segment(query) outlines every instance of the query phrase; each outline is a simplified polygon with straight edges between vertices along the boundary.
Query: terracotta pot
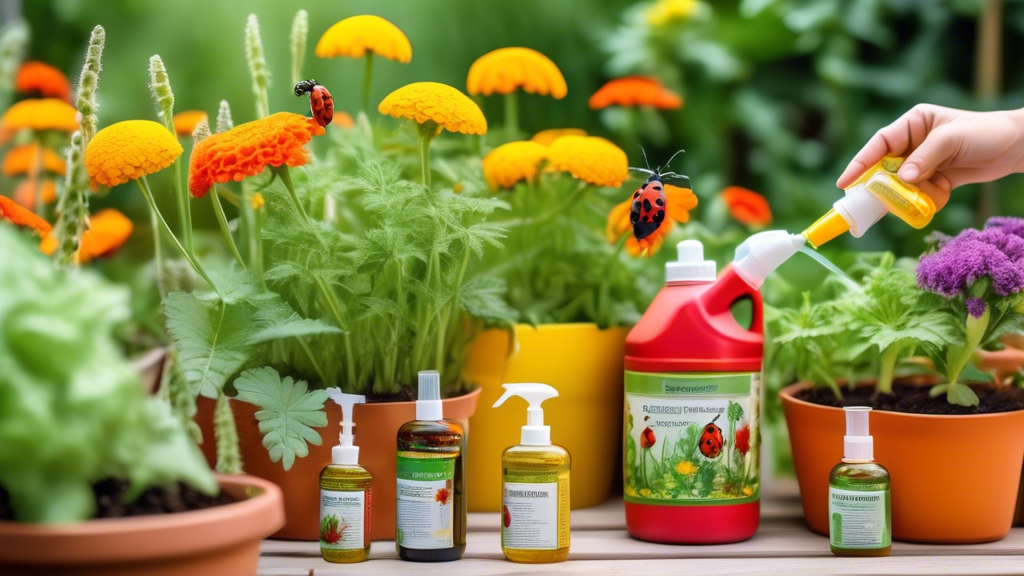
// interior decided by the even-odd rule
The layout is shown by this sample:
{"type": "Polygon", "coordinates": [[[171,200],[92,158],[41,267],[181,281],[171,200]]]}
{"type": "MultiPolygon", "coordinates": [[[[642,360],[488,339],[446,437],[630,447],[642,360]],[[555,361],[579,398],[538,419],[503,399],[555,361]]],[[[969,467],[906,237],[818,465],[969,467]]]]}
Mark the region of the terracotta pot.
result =
{"type": "Polygon", "coordinates": [[[134,367],[140,377],[140,382],[144,391],[149,394],[156,394],[160,387],[164,368],[165,361],[168,356],[168,349],[161,347],[148,350],[132,361],[134,367]]]}
{"type": "Polygon", "coordinates": [[[471,419],[473,433],[469,438],[467,478],[469,511],[496,512],[501,508],[501,454],[504,449],[520,442],[521,427],[526,421],[526,402],[510,401],[498,409],[489,409],[503,392],[502,383],[529,382],[547,383],[559,390],[560,396],[544,403],[545,423],[552,427],[552,442],[569,450],[572,460],[570,500],[572,508],[582,508],[599,504],[608,498],[615,481],[621,448],[624,342],[629,329],[624,327],[601,330],[594,324],[552,324],[535,327],[520,324],[514,328],[515,341],[511,344],[509,332],[502,330],[487,330],[474,339],[467,348],[467,362],[463,372],[464,379],[482,388],[480,402],[488,408],[471,419]]]}
{"type": "Polygon", "coordinates": [[[244,501],[192,512],[113,519],[103,519],[67,525],[47,525],[0,522],[0,573],[8,576],[47,575],[78,576],[178,576],[182,574],[197,576],[251,575],[256,573],[259,557],[260,541],[284,524],[281,489],[269,482],[248,476],[217,476],[222,489],[244,501]]]}
{"type": "MultiPolygon", "coordinates": [[[[885,466],[891,474],[892,535],[897,540],[936,543],[975,543],[999,540],[1009,533],[1019,488],[1024,457],[1024,411],[980,415],[946,416],[873,411],[869,420],[876,461],[885,466]]],[[[843,409],[822,406],[796,399],[795,395],[810,385],[797,384],[784,389],[781,393],[806,520],[811,529],[822,534],[828,534],[827,494],[830,469],[842,459],[845,418],[843,409]]]]}
{"type": "MultiPolygon", "coordinates": [[[[246,473],[269,480],[282,488],[286,518],[285,526],[273,534],[274,538],[314,541],[319,540],[319,475],[323,467],[331,462],[331,450],[338,442],[341,418],[340,407],[331,401],[326,406],[328,425],[318,430],[322,441],[320,446],[309,446],[310,452],[306,457],[297,458],[289,471],[285,471],[281,463],[271,463],[255,418],[256,406],[232,399],[231,404],[239,433],[243,465],[246,473]]],[[[397,431],[405,423],[415,419],[415,402],[357,404],[354,409],[355,442],[360,448],[360,463],[373,477],[372,496],[371,539],[376,540],[393,540],[395,533],[397,431]]],[[[469,418],[475,410],[480,393],[478,389],[470,393],[443,401],[443,412],[446,418],[460,421],[469,434],[469,418]]],[[[202,429],[204,441],[201,447],[209,463],[216,463],[212,419],[214,401],[200,396],[196,419],[202,429]]]]}

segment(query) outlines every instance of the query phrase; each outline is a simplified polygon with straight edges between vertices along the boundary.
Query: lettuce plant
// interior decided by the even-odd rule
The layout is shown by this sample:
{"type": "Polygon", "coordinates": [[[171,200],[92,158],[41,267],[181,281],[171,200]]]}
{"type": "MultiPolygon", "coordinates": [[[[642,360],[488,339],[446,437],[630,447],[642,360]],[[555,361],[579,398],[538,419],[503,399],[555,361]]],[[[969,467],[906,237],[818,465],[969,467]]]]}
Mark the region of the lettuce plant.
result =
{"type": "Polygon", "coordinates": [[[85,270],[57,268],[28,241],[8,227],[0,227],[0,241],[5,253],[0,260],[0,484],[7,492],[17,520],[28,522],[65,522],[89,519],[97,509],[92,485],[109,477],[129,481],[129,500],[151,487],[183,482],[213,495],[219,489],[202,456],[164,401],[143,394],[134,367],[125,359],[115,335],[116,327],[129,317],[128,293],[85,270]]]}

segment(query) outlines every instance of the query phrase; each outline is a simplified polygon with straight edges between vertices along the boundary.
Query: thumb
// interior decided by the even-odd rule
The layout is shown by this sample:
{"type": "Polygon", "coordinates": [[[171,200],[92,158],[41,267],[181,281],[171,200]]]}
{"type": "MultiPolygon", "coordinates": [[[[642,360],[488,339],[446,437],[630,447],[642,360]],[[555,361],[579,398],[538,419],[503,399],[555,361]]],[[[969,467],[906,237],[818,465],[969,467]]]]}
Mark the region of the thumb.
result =
{"type": "Polygon", "coordinates": [[[961,137],[959,133],[946,126],[941,126],[930,132],[925,139],[906,159],[898,171],[898,176],[907,183],[918,183],[929,179],[943,163],[955,156],[960,147],[961,137]]]}

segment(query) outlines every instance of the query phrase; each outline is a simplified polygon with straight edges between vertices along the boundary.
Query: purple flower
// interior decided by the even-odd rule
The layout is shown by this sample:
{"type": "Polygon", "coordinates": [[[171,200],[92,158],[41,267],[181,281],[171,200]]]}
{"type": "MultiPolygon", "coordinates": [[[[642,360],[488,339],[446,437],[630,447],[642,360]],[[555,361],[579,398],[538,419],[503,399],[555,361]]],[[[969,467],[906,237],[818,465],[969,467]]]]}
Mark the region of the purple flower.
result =
{"type": "Polygon", "coordinates": [[[984,314],[986,307],[984,299],[971,297],[967,299],[966,306],[967,304],[967,309],[970,315],[975,318],[979,318],[984,314]]]}
{"type": "Polygon", "coordinates": [[[988,219],[984,227],[986,230],[994,228],[998,228],[1004,232],[1019,237],[1024,238],[1024,218],[1004,216],[996,216],[988,219]]]}
{"type": "Polygon", "coordinates": [[[981,231],[969,229],[943,245],[937,252],[923,256],[917,270],[918,283],[923,289],[948,297],[966,295],[974,281],[987,277],[991,279],[992,287],[996,294],[1004,297],[1024,290],[1024,239],[1007,233],[997,227],[981,231]]]}

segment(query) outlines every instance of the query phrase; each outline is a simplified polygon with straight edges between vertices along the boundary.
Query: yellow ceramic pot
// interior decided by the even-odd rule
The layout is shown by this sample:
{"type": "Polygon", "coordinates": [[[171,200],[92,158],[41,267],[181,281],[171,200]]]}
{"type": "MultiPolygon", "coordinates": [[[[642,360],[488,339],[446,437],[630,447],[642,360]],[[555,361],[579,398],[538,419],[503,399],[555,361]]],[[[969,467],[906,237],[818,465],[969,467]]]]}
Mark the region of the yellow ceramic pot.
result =
{"type": "Polygon", "coordinates": [[[594,324],[552,324],[540,326],[516,325],[513,339],[508,331],[489,330],[482,333],[469,344],[464,377],[482,389],[476,415],[471,418],[468,450],[467,489],[469,511],[496,512],[501,508],[501,453],[505,448],[519,443],[521,426],[526,423],[526,404],[510,402],[498,409],[490,408],[503,392],[503,383],[536,382],[549,384],[559,391],[560,396],[544,403],[545,423],[552,427],[552,442],[568,449],[572,460],[570,494],[571,508],[583,508],[601,503],[608,498],[615,480],[621,445],[624,341],[629,329],[624,327],[601,330],[594,324]]]}

